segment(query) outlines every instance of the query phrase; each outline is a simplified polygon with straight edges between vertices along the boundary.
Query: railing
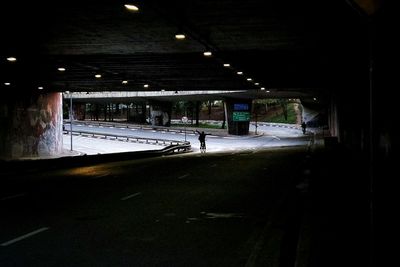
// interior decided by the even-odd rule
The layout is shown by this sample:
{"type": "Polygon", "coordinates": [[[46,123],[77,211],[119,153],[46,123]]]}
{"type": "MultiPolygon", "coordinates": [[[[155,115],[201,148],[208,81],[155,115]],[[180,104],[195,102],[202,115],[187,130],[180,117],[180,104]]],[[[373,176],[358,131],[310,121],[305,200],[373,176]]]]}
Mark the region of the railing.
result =
{"type": "MultiPolygon", "coordinates": [[[[115,128],[119,127],[120,128],[147,130],[154,130],[170,132],[178,132],[183,133],[185,130],[185,128],[171,128],[162,126],[142,125],[137,125],[120,123],[110,122],[99,122],[89,121],[91,122],[83,121],[74,121],[71,123],[75,125],[77,124],[81,124],[87,126],[91,125],[96,126],[114,127],[115,128]]],[[[186,133],[187,132],[195,133],[195,130],[186,129],[186,133]]],[[[70,121],[68,120],[64,120],[64,125],[70,123],[70,121]]]]}
{"type": "MultiPolygon", "coordinates": [[[[135,136],[121,135],[104,133],[92,132],[88,131],[72,130],[72,135],[79,135],[89,137],[98,137],[106,139],[112,139],[120,141],[133,142],[155,145],[175,146],[179,146],[182,148],[186,148],[188,145],[190,149],[190,142],[186,141],[182,141],[162,139],[142,137],[135,136]]],[[[70,134],[71,132],[69,129],[65,129],[62,131],[66,134],[70,134]]]]}
{"type": "Polygon", "coordinates": [[[191,150],[191,147],[190,142],[186,142],[183,144],[171,145],[161,150],[161,153],[166,154],[173,153],[177,151],[178,153],[182,151],[186,152],[191,150]]]}

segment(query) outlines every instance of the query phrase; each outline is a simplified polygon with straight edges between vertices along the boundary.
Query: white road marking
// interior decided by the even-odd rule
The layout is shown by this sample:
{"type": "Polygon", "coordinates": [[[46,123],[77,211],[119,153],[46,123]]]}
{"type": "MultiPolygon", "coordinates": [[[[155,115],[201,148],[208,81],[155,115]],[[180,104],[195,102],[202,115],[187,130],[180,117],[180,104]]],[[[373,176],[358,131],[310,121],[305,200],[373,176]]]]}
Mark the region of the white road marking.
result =
{"type": "Polygon", "coordinates": [[[92,179],[98,179],[109,175],[111,173],[105,173],[100,175],[92,177],[90,178],[92,179]]]}
{"type": "Polygon", "coordinates": [[[183,175],[179,177],[178,178],[178,179],[182,179],[189,176],[191,174],[187,174],[183,175]]]}
{"type": "Polygon", "coordinates": [[[4,197],[0,200],[3,200],[1,201],[8,200],[16,198],[25,196],[25,193],[21,193],[19,194],[18,194],[10,196],[4,197]]]}
{"type": "Polygon", "coordinates": [[[208,219],[220,219],[237,218],[243,218],[243,214],[239,213],[205,213],[208,219]]]}
{"type": "Polygon", "coordinates": [[[127,196],[120,199],[122,201],[124,201],[137,196],[142,194],[140,193],[142,192],[138,192],[127,196]]]}
{"type": "Polygon", "coordinates": [[[8,241],[1,244],[1,246],[5,247],[22,240],[30,237],[40,233],[49,229],[49,227],[44,227],[42,228],[41,228],[26,234],[21,236],[8,241]]]}

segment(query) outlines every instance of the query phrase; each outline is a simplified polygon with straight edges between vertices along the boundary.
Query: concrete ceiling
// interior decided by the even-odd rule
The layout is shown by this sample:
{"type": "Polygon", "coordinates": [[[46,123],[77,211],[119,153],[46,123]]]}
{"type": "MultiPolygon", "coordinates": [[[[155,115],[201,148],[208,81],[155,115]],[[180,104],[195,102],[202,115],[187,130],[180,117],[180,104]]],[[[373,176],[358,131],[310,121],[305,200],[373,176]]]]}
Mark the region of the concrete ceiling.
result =
{"type": "Polygon", "coordinates": [[[150,84],[149,90],[252,90],[259,93],[261,87],[273,90],[275,97],[280,95],[289,97],[324,94],[331,89],[360,75],[360,66],[365,66],[366,51],[363,46],[362,26],[357,15],[346,0],[309,0],[305,1],[277,0],[190,0],[184,1],[146,0],[136,1],[140,11],[135,13],[126,10],[124,4],[135,1],[97,0],[71,0],[48,3],[9,1],[3,1],[1,11],[1,87],[6,87],[17,93],[24,90],[37,90],[37,86],[43,86],[45,91],[144,91],[143,84],[150,84]],[[175,40],[174,34],[182,30],[188,38],[182,41],[175,40]],[[18,57],[14,64],[4,60],[9,56],[18,57]],[[202,55],[205,50],[213,51],[213,56],[209,58],[202,55]],[[57,71],[58,66],[66,68],[65,72],[57,71]],[[102,79],[95,79],[94,74],[102,74],[102,79]],[[223,67],[223,63],[231,63],[231,68],[223,67]],[[244,75],[237,75],[236,71],[243,71],[244,75]],[[129,84],[121,84],[126,79],[129,84]],[[245,79],[252,78],[252,83],[245,79]]]}

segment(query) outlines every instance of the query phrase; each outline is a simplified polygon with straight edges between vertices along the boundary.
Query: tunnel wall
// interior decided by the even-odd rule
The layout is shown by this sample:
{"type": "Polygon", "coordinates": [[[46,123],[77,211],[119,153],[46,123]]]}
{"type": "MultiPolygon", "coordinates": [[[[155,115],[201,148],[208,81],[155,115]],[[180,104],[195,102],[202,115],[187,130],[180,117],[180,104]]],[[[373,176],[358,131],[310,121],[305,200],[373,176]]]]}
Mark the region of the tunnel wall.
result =
{"type": "Polygon", "coordinates": [[[302,101],[302,111],[303,109],[302,116],[302,121],[306,122],[307,126],[310,127],[322,127],[326,125],[327,125],[327,111],[325,106],[309,103],[302,101]]]}
{"type": "Polygon", "coordinates": [[[2,126],[0,133],[1,137],[0,152],[1,159],[16,159],[26,157],[35,157],[56,155],[62,152],[62,93],[48,93],[46,94],[37,94],[22,98],[9,98],[7,103],[0,103],[0,121],[2,126]]]}

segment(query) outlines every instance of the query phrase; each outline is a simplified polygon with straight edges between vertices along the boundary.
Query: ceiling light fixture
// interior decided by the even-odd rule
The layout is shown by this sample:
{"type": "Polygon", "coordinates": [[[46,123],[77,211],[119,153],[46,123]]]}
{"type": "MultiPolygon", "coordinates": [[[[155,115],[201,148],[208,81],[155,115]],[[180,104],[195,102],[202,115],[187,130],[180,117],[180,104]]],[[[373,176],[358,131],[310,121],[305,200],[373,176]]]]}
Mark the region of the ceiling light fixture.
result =
{"type": "Polygon", "coordinates": [[[12,84],[10,82],[6,82],[5,81],[4,85],[8,86],[12,84]]]}
{"type": "Polygon", "coordinates": [[[100,74],[96,74],[95,77],[97,78],[101,78],[103,76],[100,74]]]}
{"type": "Polygon", "coordinates": [[[66,68],[62,67],[60,67],[59,66],[58,71],[62,72],[66,71],[66,68]]]}
{"type": "Polygon", "coordinates": [[[148,84],[144,84],[143,86],[144,88],[148,88],[150,86],[148,84]]]}
{"type": "Polygon", "coordinates": [[[267,90],[266,93],[270,93],[270,90],[267,90]]]}
{"type": "Polygon", "coordinates": [[[260,84],[257,82],[253,83],[257,86],[260,84]]]}
{"type": "Polygon", "coordinates": [[[252,78],[247,78],[247,81],[252,81],[252,78]]]}
{"type": "Polygon", "coordinates": [[[207,51],[202,54],[207,57],[208,57],[212,56],[212,52],[211,51],[207,51]]]}
{"type": "Polygon", "coordinates": [[[264,90],[265,90],[265,87],[262,87],[259,89],[264,90]]]}
{"type": "Polygon", "coordinates": [[[41,86],[38,87],[39,90],[43,90],[44,88],[41,86]]]}
{"type": "Polygon", "coordinates": [[[228,63],[224,63],[223,66],[226,67],[230,67],[230,64],[228,63]]]}
{"type": "Polygon", "coordinates": [[[243,72],[242,71],[238,71],[237,74],[239,75],[243,75],[243,72]]]}
{"type": "Polygon", "coordinates": [[[128,81],[127,80],[123,80],[122,83],[123,84],[128,84],[128,81]]]}
{"type": "Polygon", "coordinates": [[[14,57],[9,57],[8,56],[7,61],[11,62],[15,62],[17,59],[14,57]]]}
{"type": "Polygon", "coordinates": [[[179,33],[180,34],[175,34],[175,38],[178,40],[182,40],[186,38],[185,34],[179,33]]]}
{"type": "Polygon", "coordinates": [[[136,6],[132,4],[127,4],[123,5],[126,6],[124,7],[130,11],[139,11],[139,8],[136,6]]]}

